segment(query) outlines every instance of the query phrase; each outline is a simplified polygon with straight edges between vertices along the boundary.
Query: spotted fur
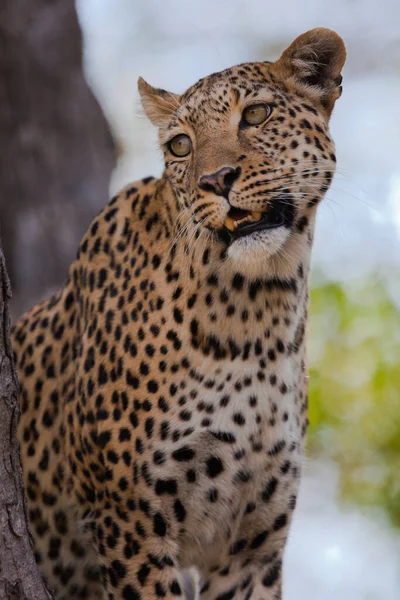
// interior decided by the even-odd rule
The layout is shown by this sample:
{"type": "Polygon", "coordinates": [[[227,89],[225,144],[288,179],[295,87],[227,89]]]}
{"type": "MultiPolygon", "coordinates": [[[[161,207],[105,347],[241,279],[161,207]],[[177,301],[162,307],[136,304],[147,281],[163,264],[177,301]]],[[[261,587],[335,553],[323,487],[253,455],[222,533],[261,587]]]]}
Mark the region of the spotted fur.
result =
{"type": "Polygon", "coordinates": [[[148,178],[127,187],[107,205],[85,234],[65,285],[55,296],[32,309],[14,326],[13,341],[21,387],[22,416],[19,428],[26,491],[37,562],[60,599],[168,600],[184,595],[184,569],[194,566],[200,571],[204,600],[281,599],[282,557],[297,494],[307,420],[307,382],[305,338],[310,257],[316,209],[330,183],[335,167],[334,147],[328,129],[329,116],[340,91],[340,72],[346,55],[341,37],[326,29],[316,29],[298,38],[276,63],[248,63],[205,77],[180,97],[139,82],[145,111],[159,128],[166,168],[160,180],[148,178]],[[285,213],[284,225],[234,240],[224,233],[224,222],[231,207],[267,213],[278,199],[285,213]],[[224,196],[200,187],[198,180],[229,166],[237,175],[224,196]],[[272,111],[265,123],[250,127],[241,120],[245,105],[266,102],[272,111]],[[190,137],[192,150],[186,158],[171,155],[170,138],[183,133],[190,137]]]}

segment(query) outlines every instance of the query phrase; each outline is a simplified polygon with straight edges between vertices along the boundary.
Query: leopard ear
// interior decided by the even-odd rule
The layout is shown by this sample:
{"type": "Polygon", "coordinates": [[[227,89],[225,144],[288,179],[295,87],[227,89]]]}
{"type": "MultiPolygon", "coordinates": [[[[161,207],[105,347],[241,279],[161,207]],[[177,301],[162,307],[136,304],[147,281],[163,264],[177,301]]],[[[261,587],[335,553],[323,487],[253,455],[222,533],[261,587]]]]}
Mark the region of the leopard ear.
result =
{"type": "Polygon", "coordinates": [[[146,82],[143,78],[139,77],[138,82],[138,87],[141,98],[142,105],[146,114],[153,124],[159,127],[169,122],[172,115],[180,106],[180,96],[161,89],[154,88],[146,82]]]}
{"type": "Polygon", "coordinates": [[[342,80],[341,71],[346,59],[346,49],[342,38],[334,31],[324,28],[315,28],[301,35],[285,50],[280,58],[274,65],[279,75],[293,79],[295,83],[313,96],[324,108],[329,115],[333,108],[336,99],[341,95],[342,89],[341,84],[342,80]]]}

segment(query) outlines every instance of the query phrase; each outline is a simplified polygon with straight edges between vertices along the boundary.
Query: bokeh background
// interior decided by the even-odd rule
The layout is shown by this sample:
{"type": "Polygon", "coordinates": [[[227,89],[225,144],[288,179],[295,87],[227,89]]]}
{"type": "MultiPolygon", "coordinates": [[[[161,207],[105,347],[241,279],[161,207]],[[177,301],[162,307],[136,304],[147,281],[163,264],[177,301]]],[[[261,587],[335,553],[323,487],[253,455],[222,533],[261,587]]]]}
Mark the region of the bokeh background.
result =
{"type": "Polygon", "coordinates": [[[161,174],[162,165],[155,132],[141,113],[135,84],[140,74],[152,84],[179,93],[202,76],[243,61],[275,59],[297,35],[317,25],[334,28],[344,37],[349,52],[344,74],[344,92],[335,109],[330,128],[337,143],[338,171],[319,213],[313,263],[310,321],[310,432],[299,506],[290,538],[285,565],[286,600],[398,600],[400,596],[400,76],[400,5],[398,0],[173,0],[76,0],[76,11],[72,0],[3,0],[0,9],[0,221],[3,242],[14,291],[12,310],[14,318],[62,284],[83,232],[111,194],[136,177],[161,174]]]}

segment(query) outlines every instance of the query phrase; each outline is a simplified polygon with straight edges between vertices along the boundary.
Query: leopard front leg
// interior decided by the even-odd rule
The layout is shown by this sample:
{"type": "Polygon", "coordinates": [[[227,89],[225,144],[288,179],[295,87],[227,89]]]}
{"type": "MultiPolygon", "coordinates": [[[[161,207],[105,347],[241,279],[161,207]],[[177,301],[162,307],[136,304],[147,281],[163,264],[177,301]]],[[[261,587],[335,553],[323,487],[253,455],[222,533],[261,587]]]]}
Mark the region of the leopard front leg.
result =
{"type": "Polygon", "coordinates": [[[282,600],[282,561],[291,519],[290,511],[279,513],[272,521],[267,511],[256,510],[256,504],[250,503],[247,508],[245,517],[235,539],[227,550],[225,557],[217,565],[202,573],[201,600],[282,600]]]}
{"type": "Polygon", "coordinates": [[[164,600],[176,600],[183,596],[184,582],[183,574],[178,565],[177,558],[177,545],[170,536],[168,520],[161,510],[151,511],[148,502],[139,500],[136,509],[127,511],[121,506],[107,504],[105,508],[97,511],[94,539],[99,556],[106,596],[110,600],[154,600],[162,598],[164,600]]]}
{"type": "Polygon", "coordinates": [[[277,553],[275,553],[265,560],[263,565],[253,563],[242,565],[237,561],[231,562],[226,564],[216,572],[208,574],[202,585],[200,595],[200,600],[282,600],[282,561],[281,556],[277,553]]]}

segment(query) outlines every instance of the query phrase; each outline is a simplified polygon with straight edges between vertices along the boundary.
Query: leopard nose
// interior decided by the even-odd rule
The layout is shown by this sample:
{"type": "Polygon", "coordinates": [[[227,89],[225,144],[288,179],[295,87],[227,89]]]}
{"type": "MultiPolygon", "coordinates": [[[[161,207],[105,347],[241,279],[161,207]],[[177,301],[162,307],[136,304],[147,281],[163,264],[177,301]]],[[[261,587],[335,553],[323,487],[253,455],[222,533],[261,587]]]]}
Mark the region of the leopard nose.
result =
{"type": "Polygon", "coordinates": [[[241,171],[240,167],[235,168],[231,167],[224,167],[214,173],[201,176],[199,180],[199,187],[205,191],[210,191],[217,195],[227,198],[230,190],[233,184],[240,175],[241,171]]]}

